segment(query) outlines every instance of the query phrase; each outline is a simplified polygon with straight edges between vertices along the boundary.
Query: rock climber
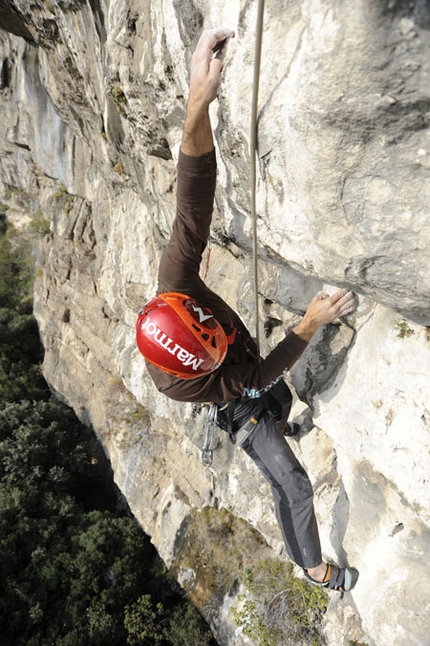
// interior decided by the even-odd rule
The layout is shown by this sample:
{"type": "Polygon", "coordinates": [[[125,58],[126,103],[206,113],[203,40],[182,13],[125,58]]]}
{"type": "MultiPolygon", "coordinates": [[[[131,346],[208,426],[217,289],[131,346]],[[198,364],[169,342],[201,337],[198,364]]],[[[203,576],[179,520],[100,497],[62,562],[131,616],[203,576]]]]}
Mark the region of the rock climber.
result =
{"type": "Polygon", "coordinates": [[[157,389],[171,399],[184,402],[214,402],[217,409],[217,424],[231,435],[254,462],[271,485],[278,521],[289,557],[302,568],[311,583],[342,592],[350,590],[355,584],[359,572],[351,568],[325,563],[322,558],[318,529],[314,512],[312,485],[285,438],[293,428],[285,422],[293,400],[283,377],[301,355],[318,328],[352,312],[357,305],[353,292],[342,289],[332,295],[320,294],[314,297],[301,320],[265,358],[257,357],[256,344],[236,312],[219,296],[207,287],[199,275],[199,269],[208,240],[213,208],[216,179],[216,160],[209,108],[217,96],[223,63],[220,53],[225,42],[234,36],[234,32],[226,27],[203,31],[192,58],[188,101],[177,167],[177,208],[171,236],[162,256],[159,268],[157,294],[139,312],[136,330],[138,347],[146,359],[148,370],[157,389]],[[271,396],[281,384],[281,406],[285,409],[281,420],[274,408],[279,399],[271,396]]]}

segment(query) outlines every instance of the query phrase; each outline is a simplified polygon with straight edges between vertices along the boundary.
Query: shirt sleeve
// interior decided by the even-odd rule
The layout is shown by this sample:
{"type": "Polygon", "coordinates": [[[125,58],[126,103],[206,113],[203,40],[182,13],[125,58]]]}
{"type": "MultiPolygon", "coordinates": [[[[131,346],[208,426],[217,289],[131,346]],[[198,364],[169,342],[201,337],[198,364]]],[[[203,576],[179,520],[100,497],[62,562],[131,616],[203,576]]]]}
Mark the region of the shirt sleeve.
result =
{"type": "Polygon", "coordinates": [[[273,386],[277,381],[283,377],[299,358],[307,347],[308,343],[291,331],[270,353],[267,357],[259,362],[254,363],[224,364],[213,373],[195,379],[185,380],[174,377],[148,364],[148,369],[159,391],[176,400],[193,402],[222,401],[233,399],[259,398],[273,386]]]}
{"type": "Polygon", "coordinates": [[[165,249],[160,263],[158,292],[175,291],[186,293],[193,293],[196,289],[196,284],[200,283],[199,270],[203,253],[208,241],[212,216],[216,183],[216,156],[215,150],[197,157],[188,156],[180,151],[177,168],[177,209],[170,239],[165,249]]]}

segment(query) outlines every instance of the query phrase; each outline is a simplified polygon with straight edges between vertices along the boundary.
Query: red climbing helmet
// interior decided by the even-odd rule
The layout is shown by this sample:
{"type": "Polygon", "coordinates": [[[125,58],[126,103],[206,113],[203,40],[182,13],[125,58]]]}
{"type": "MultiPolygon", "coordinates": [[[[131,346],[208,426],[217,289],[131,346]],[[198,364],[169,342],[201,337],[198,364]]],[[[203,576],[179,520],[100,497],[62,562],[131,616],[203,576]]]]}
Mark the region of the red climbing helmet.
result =
{"type": "Polygon", "coordinates": [[[170,292],[158,295],[150,300],[139,313],[136,328],[137,344],[141,352],[148,361],[163,371],[184,379],[192,379],[212,372],[220,366],[226,355],[228,344],[226,335],[220,324],[214,317],[211,310],[201,305],[193,299],[181,293],[170,292]]]}

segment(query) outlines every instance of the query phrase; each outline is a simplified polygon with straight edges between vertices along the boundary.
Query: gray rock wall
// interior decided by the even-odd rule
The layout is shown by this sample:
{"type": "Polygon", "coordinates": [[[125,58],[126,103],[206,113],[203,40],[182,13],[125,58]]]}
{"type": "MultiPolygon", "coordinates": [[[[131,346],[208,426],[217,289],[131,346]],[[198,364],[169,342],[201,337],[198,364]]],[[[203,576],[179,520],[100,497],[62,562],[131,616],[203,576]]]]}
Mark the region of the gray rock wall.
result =
{"type": "MultiPolygon", "coordinates": [[[[380,646],[428,645],[430,590],[426,580],[429,533],[429,324],[429,140],[430,10],[427,2],[380,1],[292,0],[288,2],[266,2],[260,87],[257,190],[260,269],[260,328],[264,353],[272,347],[319,289],[353,288],[361,299],[356,315],[323,330],[288,376],[298,395],[293,414],[305,421],[305,432],[291,444],[306,466],[315,487],[315,501],[325,556],[360,569],[358,587],[341,602],[332,597],[323,631],[330,646],[359,642],[380,646]]],[[[98,434],[113,464],[116,480],[146,532],[197,603],[202,594],[193,571],[177,556],[184,525],[203,507],[225,508],[257,529],[279,557],[284,558],[268,489],[251,463],[222,438],[211,470],[200,464],[201,421],[191,419],[191,410],[159,397],[149,379],[133,339],[136,311],[154,293],[158,261],[174,215],[175,167],[185,109],[190,56],[202,29],[222,23],[236,28],[236,39],[229,44],[219,100],[211,109],[220,168],[208,282],[236,306],[251,330],[255,330],[249,207],[249,135],[256,13],[256,2],[84,0],[7,0],[0,9],[0,199],[17,228],[32,220],[49,220],[50,232],[40,241],[40,269],[36,273],[36,311],[46,352],[44,372],[50,384],[98,434]]],[[[249,644],[228,613],[229,595],[200,603],[222,644],[249,644]]]]}

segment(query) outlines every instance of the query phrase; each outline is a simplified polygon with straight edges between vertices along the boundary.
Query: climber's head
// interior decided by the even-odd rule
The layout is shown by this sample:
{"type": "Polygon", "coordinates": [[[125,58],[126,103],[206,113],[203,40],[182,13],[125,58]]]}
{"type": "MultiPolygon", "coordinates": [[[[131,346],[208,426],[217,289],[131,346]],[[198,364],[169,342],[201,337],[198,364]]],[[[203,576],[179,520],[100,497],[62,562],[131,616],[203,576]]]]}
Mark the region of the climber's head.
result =
{"type": "Polygon", "coordinates": [[[136,328],[137,344],[141,352],[148,361],[163,371],[184,379],[192,379],[212,372],[220,366],[227,352],[227,338],[223,329],[210,310],[184,294],[170,292],[158,295],[150,300],[139,313],[136,328]]]}

